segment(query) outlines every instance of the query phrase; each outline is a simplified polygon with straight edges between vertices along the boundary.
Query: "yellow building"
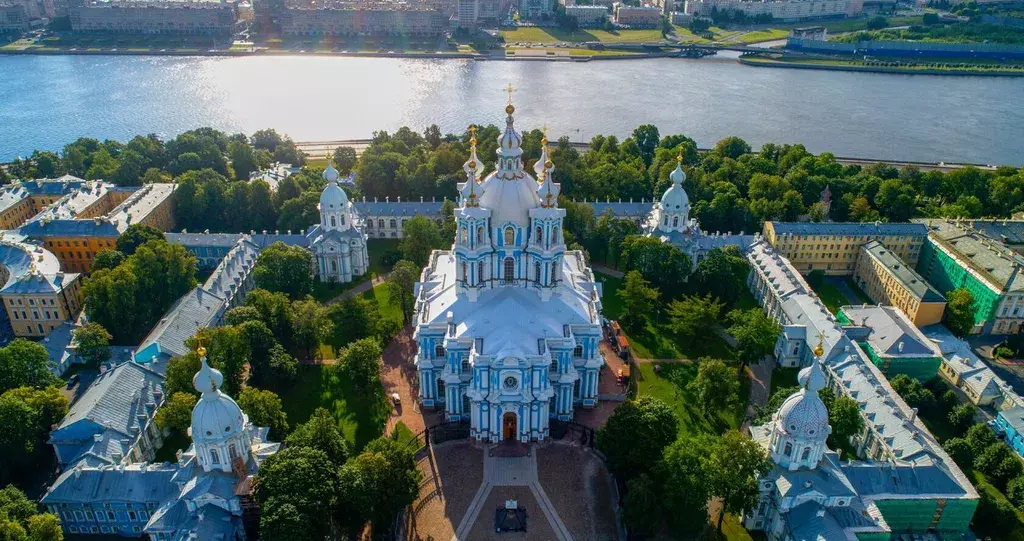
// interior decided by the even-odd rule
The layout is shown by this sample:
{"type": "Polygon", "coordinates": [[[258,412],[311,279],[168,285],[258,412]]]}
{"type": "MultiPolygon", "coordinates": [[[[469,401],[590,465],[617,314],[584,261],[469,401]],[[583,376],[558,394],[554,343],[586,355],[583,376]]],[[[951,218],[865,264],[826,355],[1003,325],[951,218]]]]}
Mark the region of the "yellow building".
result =
{"type": "Polygon", "coordinates": [[[45,248],[55,254],[64,270],[75,272],[89,272],[97,254],[106,250],[113,250],[118,236],[132,224],[145,224],[166,232],[174,228],[173,197],[174,184],[149,184],[129,195],[119,204],[103,216],[88,218],[77,217],[71,218],[67,214],[48,212],[42,214],[20,228],[19,232],[28,237],[42,241],[45,248]]]}
{"type": "Polygon", "coordinates": [[[871,241],[861,247],[861,254],[855,266],[854,281],[875,303],[896,306],[917,326],[924,326],[941,322],[947,300],[915,271],[879,241],[871,241]]]}
{"type": "Polygon", "coordinates": [[[0,238],[0,285],[0,298],[16,336],[22,337],[43,338],[65,321],[75,318],[81,309],[80,274],[61,272],[57,257],[40,246],[27,242],[24,237],[10,233],[1,233],[0,238]]]}
{"type": "Polygon", "coordinates": [[[819,270],[828,275],[846,276],[853,275],[862,245],[874,240],[878,241],[911,266],[915,266],[928,233],[926,225],[915,223],[845,223],[779,222],[765,221],[763,235],[776,251],[788,259],[798,271],[804,274],[819,270]]]}

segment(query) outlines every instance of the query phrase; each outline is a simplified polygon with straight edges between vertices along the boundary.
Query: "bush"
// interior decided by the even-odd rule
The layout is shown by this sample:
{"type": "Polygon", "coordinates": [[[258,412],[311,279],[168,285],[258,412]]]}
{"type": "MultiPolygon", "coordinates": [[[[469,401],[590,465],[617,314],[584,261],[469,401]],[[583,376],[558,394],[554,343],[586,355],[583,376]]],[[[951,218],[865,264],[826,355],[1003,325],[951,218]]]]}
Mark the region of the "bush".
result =
{"type": "Polygon", "coordinates": [[[943,449],[947,452],[957,465],[964,469],[968,469],[972,466],[974,456],[970,446],[965,438],[952,438],[943,443],[943,449]]]}
{"type": "Polygon", "coordinates": [[[867,21],[866,28],[869,30],[879,30],[888,27],[889,23],[888,19],[883,16],[880,15],[873,17],[867,21]]]}

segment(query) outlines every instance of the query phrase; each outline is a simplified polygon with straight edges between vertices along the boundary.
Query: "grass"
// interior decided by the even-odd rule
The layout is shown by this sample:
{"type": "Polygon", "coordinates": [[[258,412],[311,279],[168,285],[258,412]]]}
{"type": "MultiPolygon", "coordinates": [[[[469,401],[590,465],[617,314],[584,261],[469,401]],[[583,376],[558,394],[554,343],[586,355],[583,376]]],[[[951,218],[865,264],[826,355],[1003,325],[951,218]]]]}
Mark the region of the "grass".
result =
{"type": "Polygon", "coordinates": [[[891,63],[900,62],[891,66],[889,60],[867,61],[857,58],[809,58],[805,57],[749,55],[742,57],[742,61],[749,64],[776,65],[776,66],[799,65],[847,68],[853,71],[864,70],[874,70],[900,72],[913,71],[977,73],[996,72],[1008,72],[1015,73],[1024,70],[1024,63],[1002,63],[989,59],[958,59],[948,60],[932,58],[926,59],[891,59],[891,63]]]}
{"type": "Polygon", "coordinates": [[[600,29],[580,29],[573,31],[551,27],[516,27],[518,28],[501,31],[506,43],[546,43],[569,42],[638,43],[664,40],[659,29],[615,30],[611,31],[600,29]]]}
{"type": "Polygon", "coordinates": [[[798,386],[797,378],[800,368],[798,367],[776,367],[772,373],[770,392],[769,397],[775,393],[779,389],[798,386]]]}
{"type": "Polygon", "coordinates": [[[191,439],[187,434],[177,431],[172,431],[171,434],[164,438],[163,445],[156,451],[154,461],[156,463],[164,462],[177,463],[177,458],[176,454],[178,450],[184,451],[187,450],[191,443],[191,439]]]}
{"type": "Polygon", "coordinates": [[[774,28],[769,29],[750,31],[737,36],[729,41],[736,43],[753,44],[768,41],[773,41],[788,38],[789,30],[774,28]]]}
{"type": "MultiPolygon", "coordinates": [[[[837,314],[841,306],[847,305],[851,304],[850,300],[841,292],[834,282],[827,279],[824,276],[812,275],[808,277],[808,282],[814,291],[832,314],[837,314]]],[[[873,304],[871,300],[865,295],[851,281],[846,279],[847,284],[861,299],[865,304],[873,304]]]]}
{"type": "Polygon", "coordinates": [[[370,279],[371,274],[367,273],[361,276],[354,277],[353,281],[345,283],[337,282],[324,282],[316,280],[313,285],[312,295],[314,299],[322,303],[332,300],[344,292],[370,279]]]}
{"type": "MultiPolygon", "coordinates": [[[[985,474],[973,469],[965,473],[980,494],[984,493],[996,501],[1010,503],[1004,494],[986,478],[985,474]]],[[[998,539],[1004,539],[1008,541],[1024,541],[1024,514],[1016,510],[1018,521],[1013,530],[1006,532],[998,532],[1002,535],[998,539]]],[[[975,532],[979,534],[979,538],[986,539],[994,539],[994,537],[986,537],[979,532],[975,532]]],[[[974,529],[978,529],[978,524],[974,524],[974,529]]]]}
{"type": "Polygon", "coordinates": [[[382,259],[387,253],[399,250],[400,239],[369,239],[367,243],[368,256],[370,260],[369,270],[369,274],[377,276],[382,276],[390,272],[394,263],[385,263],[382,259]]]}
{"type": "Polygon", "coordinates": [[[367,291],[362,294],[363,298],[377,305],[378,311],[381,317],[395,320],[401,323],[402,319],[401,307],[397,304],[393,303],[386,283],[382,283],[367,291]]]}
{"type": "Polygon", "coordinates": [[[349,379],[339,378],[334,367],[323,365],[299,365],[296,380],[289,386],[279,392],[290,426],[294,426],[306,422],[316,408],[323,407],[332,413],[346,439],[353,445],[355,450],[359,450],[370,441],[382,435],[385,423],[390,413],[390,406],[382,393],[368,393],[364,390],[356,388],[349,379]]]}
{"type": "Polygon", "coordinates": [[[412,447],[414,445],[421,442],[420,438],[415,434],[403,422],[399,421],[394,427],[390,436],[393,439],[397,441],[404,446],[412,447]]]}
{"type": "Polygon", "coordinates": [[[730,429],[737,429],[743,421],[749,389],[749,381],[744,377],[737,375],[740,380],[739,396],[743,398],[725,410],[708,415],[699,404],[695,396],[687,389],[687,385],[696,377],[699,363],[639,363],[639,393],[659,398],[671,407],[679,420],[681,435],[720,434],[730,429]],[[660,367],[659,372],[654,371],[656,366],[660,367]]]}

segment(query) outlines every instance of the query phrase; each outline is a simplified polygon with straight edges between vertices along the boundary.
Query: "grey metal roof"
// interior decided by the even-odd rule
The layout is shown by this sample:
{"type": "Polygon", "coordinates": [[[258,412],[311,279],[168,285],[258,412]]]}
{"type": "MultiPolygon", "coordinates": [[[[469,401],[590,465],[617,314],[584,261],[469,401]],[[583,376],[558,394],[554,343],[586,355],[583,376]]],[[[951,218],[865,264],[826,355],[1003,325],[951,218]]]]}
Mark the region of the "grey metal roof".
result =
{"type": "Polygon", "coordinates": [[[165,233],[165,237],[168,242],[182,245],[188,247],[220,247],[229,248],[235,245],[242,236],[242,233],[192,233],[184,231],[180,233],[165,233]]]}
{"type": "Polygon", "coordinates": [[[67,273],[45,274],[37,272],[35,273],[27,273],[11,281],[0,290],[0,294],[32,294],[57,293],[61,291],[70,284],[74,282],[80,275],[79,273],[67,273]]]}
{"type": "Polygon", "coordinates": [[[1005,291],[1024,291],[1024,280],[1020,272],[1024,266],[1024,258],[1003,245],[976,231],[968,228],[967,223],[960,223],[950,220],[926,220],[930,242],[954,255],[998,290],[1005,291]]]}
{"type": "Polygon", "coordinates": [[[54,484],[50,486],[42,499],[43,504],[108,502],[155,503],[164,501],[175,496],[178,488],[170,480],[176,468],[170,465],[133,464],[122,467],[114,466],[71,468],[62,473],[54,484]]]}
{"type": "Polygon", "coordinates": [[[172,356],[180,356],[186,354],[185,340],[192,337],[198,329],[207,327],[221,315],[221,311],[225,305],[225,299],[198,287],[184,295],[170,308],[142,342],[136,351],[140,352],[152,344],[157,343],[161,353],[172,356]]]}
{"type": "Polygon", "coordinates": [[[817,468],[811,469],[803,468],[793,471],[777,466],[774,474],[776,487],[780,496],[785,497],[796,497],[801,494],[814,491],[820,492],[831,497],[846,496],[852,497],[856,494],[854,488],[839,468],[838,459],[835,453],[829,452],[824,455],[817,468]]]}
{"type": "Polygon", "coordinates": [[[236,289],[247,280],[254,267],[260,252],[260,248],[246,238],[241,238],[221,261],[214,271],[203,285],[203,289],[225,299],[233,297],[236,289]]]}
{"type": "Polygon", "coordinates": [[[1016,406],[1002,411],[997,415],[1004,417],[1009,425],[1013,427],[1018,433],[1024,433],[1024,406],[1016,406]]]}
{"type": "Polygon", "coordinates": [[[847,478],[861,496],[876,499],[932,498],[937,495],[949,497],[961,497],[969,495],[949,474],[948,470],[937,464],[926,465],[896,464],[885,462],[854,462],[841,465],[847,478]]]}
{"type": "Polygon", "coordinates": [[[599,218],[602,214],[610,210],[616,217],[646,217],[651,213],[654,204],[653,201],[637,202],[624,202],[620,201],[612,202],[598,202],[584,202],[592,206],[595,216],[599,218]]]}
{"type": "Polygon", "coordinates": [[[88,420],[107,428],[130,434],[133,426],[137,426],[136,416],[141,415],[152,417],[147,404],[157,407],[162,403],[163,385],[163,376],[135,362],[127,362],[100,374],[81,397],[71,405],[68,413],[58,426],[57,431],[83,420],[88,420]]]}
{"type": "Polygon", "coordinates": [[[78,236],[109,237],[117,238],[121,232],[115,224],[104,218],[93,218],[91,219],[63,219],[30,221],[19,228],[18,232],[28,237],[38,238],[53,237],[74,237],[78,236]]]}
{"type": "Polygon", "coordinates": [[[944,302],[945,298],[936,290],[919,274],[888,249],[879,240],[872,240],[863,246],[862,250],[881,265],[910,292],[918,299],[923,302],[944,302]]]}
{"type": "Polygon", "coordinates": [[[1024,244],[1024,220],[991,219],[967,220],[969,225],[983,234],[993,239],[1004,243],[1008,245],[1015,245],[1024,244]]]}
{"type": "Polygon", "coordinates": [[[896,236],[911,235],[923,238],[927,235],[927,228],[921,223],[884,223],[880,222],[868,223],[844,222],[771,222],[765,223],[771,223],[777,234],[808,235],[876,236],[896,236]]]}
{"type": "Polygon", "coordinates": [[[443,201],[433,201],[413,202],[407,201],[401,202],[397,201],[393,202],[387,201],[354,201],[353,204],[359,214],[363,216],[407,216],[424,215],[433,217],[440,216],[443,201]]]}
{"type": "Polygon", "coordinates": [[[910,357],[914,356],[941,357],[941,351],[898,309],[892,306],[861,305],[857,306],[843,306],[841,310],[853,324],[865,327],[870,330],[866,341],[880,357],[890,356],[895,357],[910,357]]]}
{"type": "Polygon", "coordinates": [[[26,242],[24,237],[16,233],[2,232],[0,236],[0,263],[8,272],[8,277],[3,287],[11,286],[18,280],[35,269],[38,273],[54,275],[60,272],[60,263],[56,256],[51,252],[40,246],[26,242]]]}
{"type": "Polygon", "coordinates": [[[828,509],[813,501],[809,501],[793,508],[784,515],[791,538],[795,541],[834,541],[848,539],[843,527],[828,513],[828,509]]]}

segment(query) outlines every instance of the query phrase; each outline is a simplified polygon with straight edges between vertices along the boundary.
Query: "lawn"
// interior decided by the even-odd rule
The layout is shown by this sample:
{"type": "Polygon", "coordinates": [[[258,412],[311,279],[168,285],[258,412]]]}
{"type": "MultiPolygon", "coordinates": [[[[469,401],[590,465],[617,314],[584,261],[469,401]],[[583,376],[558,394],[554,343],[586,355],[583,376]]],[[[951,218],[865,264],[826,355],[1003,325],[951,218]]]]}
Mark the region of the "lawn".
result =
{"type": "MultiPolygon", "coordinates": [[[[850,300],[842,293],[834,280],[818,275],[811,274],[807,279],[808,283],[821,300],[832,314],[837,314],[840,307],[852,304],[850,300]]],[[[874,304],[872,300],[857,286],[850,280],[846,278],[845,283],[862,304],[874,304]]]]}
{"type": "MultiPolygon", "coordinates": [[[[982,527],[978,523],[973,525],[980,539],[1003,539],[1009,541],[1024,541],[1024,515],[1018,511],[1017,514],[1018,522],[1011,532],[991,532],[982,527]],[[992,536],[998,535],[998,537],[985,537],[992,536]]],[[[984,474],[976,470],[972,469],[965,473],[974,485],[979,494],[987,494],[994,500],[998,502],[1005,501],[1009,504],[1005,495],[989,482],[984,474]]]]}
{"type": "Polygon", "coordinates": [[[362,294],[363,298],[377,305],[378,311],[381,317],[392,319],[401,323],[402,319],[401,307],[397,304],[392,302],[387,283],[382,283],[362,294]]]}
{"type": "Polygon", "coordinates": [[[344,292],[358,285],[371,279],[371,274],[367,273],[361,276],[354,277],[353,281],[345,283],[339,282],[323,282],[317,279],[313,285],[312,295],[314,299],[322,303],[332,300],[344,292]]]}
{"type": "Polygon", "coordinates": [[[707,416],[695,397],[686,387],[697,375],[699,363],[639,363],[639,393],[654,396],[672,407],[680,423],[680,435],[717,434],[739,427],[744,416],[749,389],[749,380],[740,376],[740,400],[726,410],[717,412],[711,416],[707,416]],[[659,372],[655,371],[655,366],[660,366],[659,372]]]}
{"type": "Polygon", "coordinates": [[[397,259],[392,262],[387,262],[382,261],[382,256],[387,256],[391,252],[397,252],[399,248],[400,239],[369,239],[367,243],[368,256],[370,261],[369,270],[371,275],[382,276],[390,271],[397,259]]]}
{"type": "Polygon", "coordinates": [[[656,29],[640,30],[623,30],[581,29],[573,31],[552,27],[518,27],[514,29],[500,31],[506,43],[542,43],[575,42],[633,43],[660,41],[664,40],[660,31],[656,29]]]}
{"type": "Polygon", "coordinates": [[[372,394],[356,388],[350,380],[338,377],[333,366],[319,365],[299,365],[296,379],[290,386],[279,393],[291,427],[306,422],[316,408],[323,407],[332,413],[347,440],[358,450],[370,441],[382,435],[385,422],[390,414],[390,405],[382,393],[372,394]]]}

